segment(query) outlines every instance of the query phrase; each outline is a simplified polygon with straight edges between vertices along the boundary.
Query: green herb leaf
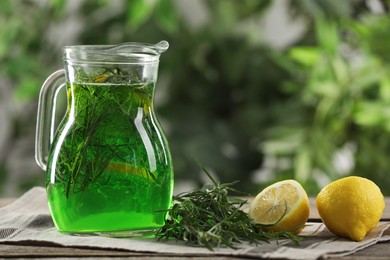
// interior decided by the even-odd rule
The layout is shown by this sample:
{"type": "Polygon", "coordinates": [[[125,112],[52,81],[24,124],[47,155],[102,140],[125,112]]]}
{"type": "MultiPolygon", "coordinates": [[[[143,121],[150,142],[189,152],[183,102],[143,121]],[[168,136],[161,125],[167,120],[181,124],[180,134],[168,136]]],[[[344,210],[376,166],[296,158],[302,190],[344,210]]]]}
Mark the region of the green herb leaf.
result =
{"type": "Polygon", "coordinates": [[[238,244],[245,241],[254,244],[258,244],[262,242],[269,242],[270,239],[275,239],[286,238],[291,239],[294,243],[298,243],[298,237],[291,232],[287,231],[279,232],[271,232],[265,231],[262,225],[253,223],[248,215],[244,212],[242,208],[248,201],[235,198],[228,197],[228,192],[240,192],[230,187],[237,182],[220,184],[215,181],[202,165],[201,168],[214,184],[211,186],[205,186],[201,189],[180,194],[174,197],[175,202],[172,208],[168,212],[168,218],[163,226],[157,231],[156,236],[158,240],[171,238],[184,241],[190,244],[203,246],[211,250],[216,247],[226,246],[232,248],[238,248],[238,244]]]}

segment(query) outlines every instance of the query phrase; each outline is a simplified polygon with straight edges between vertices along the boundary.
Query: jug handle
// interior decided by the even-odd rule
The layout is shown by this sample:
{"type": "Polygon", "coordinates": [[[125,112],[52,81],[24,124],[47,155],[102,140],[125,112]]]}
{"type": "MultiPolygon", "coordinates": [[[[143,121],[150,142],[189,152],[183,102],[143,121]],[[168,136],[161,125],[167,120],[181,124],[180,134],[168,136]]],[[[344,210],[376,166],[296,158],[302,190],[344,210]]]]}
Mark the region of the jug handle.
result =
{"type": "Polygon", "coordinates": [[[63,69],[55,72],[50,75],[43,84],[40,92],[38,105],[37,120],[36,128],[35,147],[35,158],[38,165],[40,167],[45,171],[47,167],[47,158],[50,147],[53,141],[54,136],[54,132],[55,112],[57,96],[59,92],[65,85],[65,72],[63,69]]]}

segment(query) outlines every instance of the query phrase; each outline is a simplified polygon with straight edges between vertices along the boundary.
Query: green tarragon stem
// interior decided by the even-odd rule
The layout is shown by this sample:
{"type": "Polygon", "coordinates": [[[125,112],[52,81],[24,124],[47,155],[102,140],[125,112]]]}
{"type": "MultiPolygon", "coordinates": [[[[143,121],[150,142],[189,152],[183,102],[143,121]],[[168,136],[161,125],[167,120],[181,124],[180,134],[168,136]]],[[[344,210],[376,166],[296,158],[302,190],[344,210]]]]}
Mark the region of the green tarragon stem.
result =
{"type": "Polygon", "coordinates": [[[234,197],[229,197],[227,193],[231,192],[242,195],[243,193],[231,187],[237,182],[219,184],[203,166],[200,166],[203,171],[214,184],[211,186],[206,186],[201,189],[190,192],[186,192],[173,197],[175,202],[168,212],[168,217],[164,226],[157,231],[156,236],[157,240],[166,239],[172,239],[181,240],[193,245],[199,246],[203,246],[211,250],[217,247],[223,247],[238,248],[238,244],[245,242],[258,245],[262,242],[268,242],[272,239],[279,239],[284,238],[292,240],[294,243],[298,243],[298,237],[289,231],[273,232],[264,230],[264,226],[253,223],[248,214],[243,211],[243,206],[248,202],[234,197]]]}

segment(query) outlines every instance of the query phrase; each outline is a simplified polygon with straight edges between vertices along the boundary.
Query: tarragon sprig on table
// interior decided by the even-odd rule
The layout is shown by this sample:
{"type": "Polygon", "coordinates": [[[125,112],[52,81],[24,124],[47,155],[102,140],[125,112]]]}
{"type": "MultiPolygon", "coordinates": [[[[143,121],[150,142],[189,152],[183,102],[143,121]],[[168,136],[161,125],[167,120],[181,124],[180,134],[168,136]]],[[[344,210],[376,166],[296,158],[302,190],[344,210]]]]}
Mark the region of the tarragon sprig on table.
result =
{"type": "Polygon", "coordinates": [[[294,243],[298,243],[298,237],[289,231],[273,232],[265,231],[264,226],[253,223],[249,216],[241,209],[248,201],[236,198],[232,198],[228,196],[229,191],[238,194],[243,193],[231,187],[237,182],[219,184],[205,168],[201,166],[202,169],[212,182],[213,186],[206,186],[201,189],[190,192],[186,192],[173,197],[175,202],[173,206],[168,212],[168,217],[164,226],[159,229],[156,235],[157,239],[172,239],[181,240],[194,245],[203,246],[211,250],[216,247],[226,246],[232,248],[238,248],[238,244],[245,241],[254,244],[259,244],[262,242],[268,242],[272,239],[277,239],[284,238],[291,239],[294,243]]]}

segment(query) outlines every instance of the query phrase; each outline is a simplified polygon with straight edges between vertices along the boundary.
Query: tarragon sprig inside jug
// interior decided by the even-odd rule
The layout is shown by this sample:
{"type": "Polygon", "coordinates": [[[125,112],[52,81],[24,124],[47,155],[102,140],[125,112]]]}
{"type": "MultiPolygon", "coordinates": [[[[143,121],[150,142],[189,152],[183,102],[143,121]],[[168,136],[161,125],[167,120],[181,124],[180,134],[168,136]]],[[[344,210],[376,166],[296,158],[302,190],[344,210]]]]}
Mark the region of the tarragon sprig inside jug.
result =
{"type": "Polygon", "coordinates": [[[69,198],[69,194],[86,190],[90,184],[94,183],[104,171],[130,172],[135,175],[143,176],[146,180],[154,181],[158,186],[162,181],[155,176],[155,169],[149,166],[148,156],[143,156],[141,162],[136,166],[129,157],[145,153],[144,147],[137,144],[138,140],[127,137],[133,130],[134,121],[128,119],[137,118],[138,108],[142,108],[145,115],[148,111],[152,104],[153,83],[140,83],[132,84],[126,83],[126,76],[131,79],[131,75],[127,75],[117,68],[106,70],[92,79],[88,78],[82,70],[77,72],[76,77],[80,83],[73,84],[73,92],[77,97],[75,101],[75,124],[74,129],[70,134],[70,141],[65,143],[63,150],[60,156],[65,157],[60,159],[57,168],[61,168],[57,178],[66,185],[65,195],[69,198]],[[107,135],[108,131],[115,138],[115,140],[110,139],[107,135]],[[129,150],[134,151],[131,156],[129,150]]]}

